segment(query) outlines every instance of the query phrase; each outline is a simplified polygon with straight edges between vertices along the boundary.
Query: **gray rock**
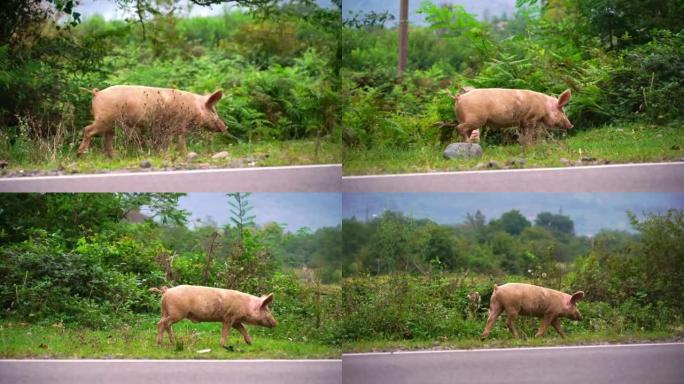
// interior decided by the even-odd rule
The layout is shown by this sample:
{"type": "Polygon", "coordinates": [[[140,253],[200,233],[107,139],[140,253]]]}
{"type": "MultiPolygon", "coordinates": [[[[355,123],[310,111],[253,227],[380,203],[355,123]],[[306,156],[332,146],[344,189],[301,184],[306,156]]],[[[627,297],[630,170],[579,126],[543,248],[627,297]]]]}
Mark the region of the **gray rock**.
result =
{"type": "Polygon", "coordinates": [[[152,165],[150,161],[146,159],[142,161],[141,160],[140,167],[143,168],[150,168],[152,165]]]}
{"type": "Polygon", "coordinates": [[[564,165],[564,166],[568,166],[572,165],[572,163],[569,159],[565,158],[560,158],[560,163],[564,165]]]}
{"type": "Polygon", "coordinates": [[[229,157],[229,152],[225,151],[223,151],[217,153],[212,156],[212,159],[223,159],[229,157]]]}
{"type": "Polygon", "coordinates": [[[9,163],[7,162],[9,161],[4,160],[0,160],[0,169],[2,169],[6,168],[9,163]]]}
{"type": "Polygon", "coordinates": [[[189,152],[186,156],[186,160],[189,162],[191,162],[195,160],[198,156],[198,154],[194,152],[189,152]]]}
{"type": "Polygon", "coordinates": [[[478,157],[482,156],[483,152],[482,148],[479,144],[469,143],[459,142],[461,143],[450,143],[444,151],[444,157],[448,159],[459,158],[469,158],[478,157]]]}

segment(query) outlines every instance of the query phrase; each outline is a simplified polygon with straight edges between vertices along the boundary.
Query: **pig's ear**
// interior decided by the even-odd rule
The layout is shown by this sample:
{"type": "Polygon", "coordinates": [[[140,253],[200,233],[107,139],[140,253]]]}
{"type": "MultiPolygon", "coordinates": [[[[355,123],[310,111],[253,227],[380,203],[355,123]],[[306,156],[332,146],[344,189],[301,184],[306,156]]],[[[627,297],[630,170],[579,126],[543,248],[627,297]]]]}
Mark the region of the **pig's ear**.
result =
{"type": "Polygon", "coordinates": [[[569,89],[567,89],[559,96],[558,101],[558,106],[562,108],[563,107],[570,101],[571,97],[571,90],[569,89]]]}
{"type": "Polygon", "coordinates": [[[579,291],[575,293],[571,296],[570,303],[574,305],[577,301],[582,300],[585,295],[583,291],[579,291]]]}
{"type": "Polygon", "coordinates": [[[208,108],[212,108],[214,104],[220,100],[223,96],[223,94],[222,90],[217,90],[209,96],[205,104],[208,108]]]}
{"type": "Polygon", "coordinates": [[[262,298],[262,300],[261,307],[263,308],[270,304],[272,302],[273,298],[273,293],[271,293],[266,296],[262,298]]]}

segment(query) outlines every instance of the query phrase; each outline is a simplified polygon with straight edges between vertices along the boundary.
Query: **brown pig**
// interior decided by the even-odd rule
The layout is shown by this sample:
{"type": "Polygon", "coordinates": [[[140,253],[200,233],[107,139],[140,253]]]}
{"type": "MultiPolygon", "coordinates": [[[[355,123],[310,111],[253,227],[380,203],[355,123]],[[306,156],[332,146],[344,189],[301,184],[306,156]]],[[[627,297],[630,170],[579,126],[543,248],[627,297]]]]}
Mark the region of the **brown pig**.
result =
{"type": "Polygon", "coordinates": [[[157,344],[162,344],[164,330],[168,333],[171,343],[175,338],[171,326],[175,323],[187,318],[193,322],[219,322],[223,323],[220,345],[224,347],[231,328],[237,329],[242,335],[247,344],[252,344],[252,339],[243,324],[258,325],[271,328],[276,326],[277,322],[273,316],[268,306],[273,301],[273,294],[259,297],[233,290],[191,285],[182,285],[171,288],[164,287],[160,290],[153,287],[150,291],[163,293],[161,300],[161,318],[158,324],[157,344]]]}
{"type": "Polygon", "coordinates": [[[89,146],[93,136],[100,134],[104,135],[104,144],[107,155],[112,158],[113,153],[112,142],[115,132],[115,125],[119,124],[134,127],[160,119],[175,119],[171,123],[176,127],[172,133],[178,136],[178,145],[184,154],[187,150],[185,138],[188,131],[197,126],[201,126],[217,132],[224,132],[227,128],[215,110],[215,104],[222,98],[223,93],[219,90],[209,95],[201,95],[173,89],[139,86],[117,85],[98,91],[97,89],[87,90],[93,94],[92,107],[93,123],[85,127],[82,142],[78,150],[79,158],[89,146]]]}
{"type": "Polygon", "coordinates": [[[456,96],[456,112],[458,123],[457,129],[466,142],[471,132],[484,126],[495,128],[502,128],[516,126],[521,128],[521,138],[532,132],[540,123],[548,127],[557,127],[568,129],[573,127],[564,112],[564,106],[570,101],[571,93],[569,89],[565,91],[557,98],[529,90],[492,88],[486,89],[478,89],[470,88],[456,96]]]}
{"type": "Polygon", "coordinates": [[[507,314],[507,325],[513,336],[518,337],[514,322],[517,315],[538,317],[542,319],[541,326],[535,336],[542,336],[551,324],[562,337],[566,337],[560,325],[560,319],[564,317],[574,320],[581,320],[581,315],[576,306],[576,302],[584,297],[584,292],[579,291],[571,295],[555,290],[528,284],[518,283],[509,283],[501,286],[495,286],[491,299],[488,319],[484,330],[481,336],[482,341],[488,337],[499,315],[505,310],[507,314]]]}

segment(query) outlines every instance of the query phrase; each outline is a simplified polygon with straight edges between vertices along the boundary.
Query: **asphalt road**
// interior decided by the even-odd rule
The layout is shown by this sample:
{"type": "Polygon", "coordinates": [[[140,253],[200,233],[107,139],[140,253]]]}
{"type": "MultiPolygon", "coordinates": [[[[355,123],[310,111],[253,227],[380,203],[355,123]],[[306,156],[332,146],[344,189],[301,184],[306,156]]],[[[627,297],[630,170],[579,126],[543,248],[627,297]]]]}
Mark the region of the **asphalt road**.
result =
{"type": "Polygon", "coordinates": [[[182,171],[159,171],[49,176],[0,178],[0,192],[340,192],[341,164],[327,164],[322,165],[270,167],[227,169],[186,170],[182,171]]]}
{"type": "Polygon", "coordinates": [[[342,192],[684,192],[684,162],[668,163],[623,164],[558,168],[548,168],[427,173],[367,176],[344,176],[342,182],[342,192]]]}
{"type": "Polygon", "coordinates": [[[486,383],[491,384],[536,383],[553,384],[557,383],[626,384],[680,384],[684,382],[684,343],[652,344],[504,349],[443,351],[405,352],[378,354],[343,354],[343,383],[356,384],[371,383],[375,384],[432,383],[486,383]]]}
{"type": "Polygon", "coordinates": [[[341,360],[166,360],[0,360],[0,384],[76,384],[80,383],[115,384],[147,384],[152,383],[175,384],[233,383],[246,384],[298,384],[302,383],[319,384],[341,384],[341,360]]]}

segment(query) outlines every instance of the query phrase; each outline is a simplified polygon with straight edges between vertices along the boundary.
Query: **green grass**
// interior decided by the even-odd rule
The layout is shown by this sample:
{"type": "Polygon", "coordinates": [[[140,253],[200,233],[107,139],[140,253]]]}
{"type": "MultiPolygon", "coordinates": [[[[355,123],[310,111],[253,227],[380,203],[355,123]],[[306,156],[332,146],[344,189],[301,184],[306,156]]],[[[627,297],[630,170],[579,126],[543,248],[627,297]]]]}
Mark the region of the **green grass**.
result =
{"type": "Polygon", "coordinates": [[[19,172],[28,173],[51,171],[60,171],[64,173],[90,173],[120,170],[141,170],[141,161],[148,160],[151,164],[151,169],[170,169],[225,168],[252,167],[337,163],[341,163],[341,144],[329,141],[322,141],[317,156],[315,152],[316,144],[314,140],[281,141],[249,143],[221,143],[217,141],[212,143],[191,142],[188,146],[188,152],[196,152],[198,157],[190,162],[173,147],[163,151],[141,150],[128,150],[117,146],[112,160],[106,156],[99,140],[94,140],[88,151],[79,160],[76,156],[76,147],[52,152],[44,146],[34,144],[10,146],[6,143],[0,144],[0,160],[7,160],[9,164],[3,173],[8,176],[19,172]],[[222,151],[229,151],[229,157],[222,159],[211,159],[212,155],[222,151]]]}
{"type": "Polygon", "coordinates": [[[574,162],[584,157],[593,157],[599,164],[611,163],[654,162],[678,160],[684,157],[684,127],[681,123],[662,126],[631,124],[620,126],[606,126],[578,132],[564,139],[540,141],[526,148],[516,144],[501,146],[488,146],[485,139],[482,143],[484,154],[481,158],[464,160],[447,160],[442,155],[445,145],[420,146],[404,149],[389,147],[381,147],[370,149],[345,149],[343,157],[343,174],[348,175],[472,170],[478,169],[477,164],[494,161],[504,168],[507,161],[518,158],[525,159],[524,168],[567,166],[560,160],[564,158],[574,162]]]}
{"type": "Polygon", "coordinates": [[[350,353],[386,351],[435,349],[471,349],[492,348],[537,347],[569,345],[589,345],[623,343],[652,342],[682,340],[684,336],[684,330],[675,331],[650,331],[615,333],[611,332],[587,332],[566,335],[565,339],[560,338],[557,334],[552,334],[553,330],[540,338],[521,338],[515,339],[511,336],[503,338],[490,338],[484,341],[474,338],[451,340],[445,337],[433,340],[387,340],[359,341],[343,344],[343,353],[350,353]]]}
{"type": "Polygon", "coordinates": [[[117,358],[162,359],[285,359],[340,358],[340,348],[313,342],[270,336],[263,333],[269,331],[249,326],[247,328],[253,338],[253,345],[247,345],[237,330],[232,330],[227,344],[233,347],[232,352],[219,346],[221,327],[220,323],[192,323],[186,319],[172,326],[178,342],[172,346],[166,334],[162,347],[156,344],[156,319],[151,317],[141,317],[135,322],[108,330],[92,330],[80,328],[63,327],[59,324],[37,325],[6,321],[0,321],[0,358],[117,358]],[[204,349],[212,349],[207,353],[196,353],[204,349]]]}

